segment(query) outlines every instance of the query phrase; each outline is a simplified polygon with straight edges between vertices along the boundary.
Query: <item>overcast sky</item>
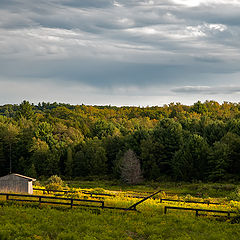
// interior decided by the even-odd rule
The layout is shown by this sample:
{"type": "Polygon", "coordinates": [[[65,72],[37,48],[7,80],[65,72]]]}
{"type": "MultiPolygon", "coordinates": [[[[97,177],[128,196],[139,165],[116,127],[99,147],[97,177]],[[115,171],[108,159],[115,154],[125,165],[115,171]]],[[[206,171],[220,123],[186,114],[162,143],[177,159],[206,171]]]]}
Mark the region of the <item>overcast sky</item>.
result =
{"type": "Polygon", "coordinates": [[[134,105],[139,106],[167,104],[171,102],[179,102],[190,105],[199,100],[203,101],[208,100],[240,102],[240,0],[121,0],[117,1],[111,0],[0,0],[0,104],[19,103],[25,99],[35,103],[42,102],[61,102],[75,104],[118,105],[134,105]]]}

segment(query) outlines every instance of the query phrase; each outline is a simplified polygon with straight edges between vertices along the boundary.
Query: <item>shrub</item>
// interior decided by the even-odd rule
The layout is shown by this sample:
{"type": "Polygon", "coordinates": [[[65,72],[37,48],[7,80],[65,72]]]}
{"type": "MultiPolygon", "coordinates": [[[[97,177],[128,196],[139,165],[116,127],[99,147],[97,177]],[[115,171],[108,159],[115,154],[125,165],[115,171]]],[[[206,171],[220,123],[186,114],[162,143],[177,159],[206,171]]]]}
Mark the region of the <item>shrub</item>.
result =
{"type": "Polygon", "coordinates": [[[46,187],[47,190],[62,190],[63,188],[64,183],[60,177],[56,175],[52,175],[54,176],[51,176],[48,180],[46,187]]]}
{"type": "Polygon", "coordinates": [[[40,182],[39,181],[35,181],[34,184],[34,186],[39,187],[41,187],[42,186],[40,182]]]}

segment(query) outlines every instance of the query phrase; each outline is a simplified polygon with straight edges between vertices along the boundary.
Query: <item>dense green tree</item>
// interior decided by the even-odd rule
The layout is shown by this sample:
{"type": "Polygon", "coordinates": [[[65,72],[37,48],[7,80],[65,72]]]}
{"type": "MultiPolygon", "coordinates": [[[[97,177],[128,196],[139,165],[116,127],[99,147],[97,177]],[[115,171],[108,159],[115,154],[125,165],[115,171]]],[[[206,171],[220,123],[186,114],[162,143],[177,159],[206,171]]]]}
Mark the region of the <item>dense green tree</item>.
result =
{"type": "Polygon", "coordinates": [[[125,149],[132,149],[137,156],[140,156],[141,154],[141,142],[147,138],[148,136],[149,135],[147,130],[143,128],[139,128],[139,129],[135,131],[131,134],[126,136],[124,139],[125,143],[125,149]]]}
{"type": "Polygon", "coordinates": [[[5,157],[3,146],[3,144],[4,143],[0,142],[0,176],[2,176],[8,173],[7,166],[8,166],[8,162],[6,158],[5,157]]]}
{"type": "Polygon", "coordinates": [[[113,124],[108,122],[104,120],[97,120],[94,125],[93,128],[93,134],[94,138],[95,136],[99,138],[100,139],[104,137],[111,136],[112,136],[115,128],[113,124]]]}
{"type": "Polygon", "coordinates": [[[228,131],[236,134],[240,136],[240,119],[232,119],[227,122],[227,126],[226,127],[228,131]]]}
{"type": "Polygon", "coordinates": [[[51,152],[47,143],[39,139],[35,139],[33,145],[31,149],[32,155],[30,160],[34,165],[38,176],[50,176],[55,174],[59,174],[59,163],[60,159],[59,155],[55,152],[51,152]]]}
{"type": "Polygon", "coordinates": [[[161,168],[161,167],[158,161],[159,161],[160,155],[157,153],[162,154],[160,153],[163,146],[157,142],[154,142],[152,138],[150,137],[145,140],[142,141],[141,146],[141,152],[142,166],[143,174],[146,179],[158,179],[163,175],[161,174],[165,174],[161,168]],[[159,153],[158,151],[159,149],[159,153]]]}
{"type": "Polygon", "coordinates": [[[64,170],[65,176],[70,177],[72,177],[73,173],[73,155],[71,147],[68,147],[67,150],[67,157],[65,163],[65,172],[64,170]]]}
{"type": "Polygon", "coordinates": [[[15,125],[11,123],[7,124],[1,124],[0,127],[0,139],[2,143],[3,151],[5,153],[5,157],[8,161],[7,167],[6,165],[4,169],[4,171],[10,172],[15,171],[17,166],[16,165],[16,144],[18,140],[19,130],[18,126],[15,125]]]}
{"type": "Polygon", "coordinates": [[[228,179],[234,179],[234,177],[239,180],[240,178],[239,171],[240,173],[240,136],[236,134],[229,132],[219,141],[223,144],[229,145],[228,146],[230,150],[229,157],[227,163],[227,169],[228,179]]]}
{"type": "Polygon", "coordinates": [[[74,168],[75,172],[75,176],[76,176],[99,175],[104,174],[107,172],[107,161],[105,149],[101,146],[101,142],[99,139],[95,138],[94,139],[90,139],[85,142],[81,144],[81,148],[76,154],[74,160],[74,164],[75,164],[74,168]]]}
{"type": "Polygon", "coordinates": [[[205,180],[208,174],[208,163],[207,159],[209,148],[208,144],[204,138],[196,134],[195,134],[188,136],[188,139],[184,139],[184,142],[181,147],[175,154],[172,160],[172,167],[174,175],[174,178],[179,180],[190,181],[195,179],[198,180],[205,180]]]}
{"type": "Polygon", "coordinates": [[[201,103],[201,101],[199,101],[195,103],[194,104],[191,108],[191,111],[201,114],[205,114],[208,110],[205,104],[201,103]]]}
{"type": "Polygon", "coordinates": [[[34,178],[37,178],[37,174],[36,169],[34,163],[33,163],[27,168],[26,169],[24,173],[24,175],[34,178]]]}
{"type": "Polygon", "coordinates": [[[32,162],[30,160],[31,156],[31,152],[29,151],[31,148],[33,144],[34,131],[32,126],[27,126],[23,128],[21,128],[19,133],[18,138],[17,144],[15,144],[15,146],[13,150],[15,150],[16,162],[16,170],[21,173],[24,173],[26,169],[28,169],[30,165],[31,167],[32,162]]]}
{"type": "Polygon", "coordinates": [[[227,174],[228,162],[230,158],[230,152],[231,152],[229,147],[227,144],[219,142],[215,142],[213,147],[210,152],[208,157],[210,170],[209,168],[209,174],[208,179],[211,181],[220,181],[227,180],[227,174]]]}
{"type": "Polygon", "coordinates": [[[17,111],[16,114],[17,119],[24,118],[29,120],[30,118],[31,120],[34,114],[33,107],[28,101],[24,100],[19,106],[17,111]]]}
{"type": "Polygon", "coordinates": [[[178,151],[182,143],[182,139],[183,135],[181,124],[177,123],[172,119],[162,119],[149,135],[148,139],[142,141],[141,146],[141,156],[143,168],[144,176],[151,179],[162,178],[164,175],[169,177],[172,173],[171,164],[172,159],[176,151],[178,151]]]}
{"type": "Polygon", "coordinates": [[[35,131],[35,136],[41,140],[46,142],[51,148],[56,142],[53,136],[53,129],[52,125],[47,122],[41,122],[38,126],[35,131]]]}
{"type": "Polygon", "coordinates": [[[203,129],[203,135],[206,140],[207,140],[208,144],[212,145],[216,142],[221,140],[222,138],[226,133],[227,132],[226,125],[223,121],[219,120],[214,120],[216,121],[210,121],[203,129]]]}
{"type": "Polygon", "coordinates": [[[106,154],[107,162],[108,173],[112,173],[113,171],[114,165],[115,160],[119,157],[116,156],[120,153],[118,152],[121,151],[124,149],[125,149],[125,140],[123,137],[115,136],[108,136],[108,137],[103,139],[103,146],[105,150],[106,154]]]}

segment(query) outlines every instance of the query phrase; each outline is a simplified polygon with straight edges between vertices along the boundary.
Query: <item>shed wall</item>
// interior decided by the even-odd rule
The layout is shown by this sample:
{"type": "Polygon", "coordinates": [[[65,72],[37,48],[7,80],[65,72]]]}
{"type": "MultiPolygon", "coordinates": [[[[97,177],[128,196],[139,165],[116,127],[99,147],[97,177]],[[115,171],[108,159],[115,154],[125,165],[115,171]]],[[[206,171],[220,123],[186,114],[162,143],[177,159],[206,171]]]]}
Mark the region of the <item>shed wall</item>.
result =
{"type": "Polygon", "coordinates": [[[30,192],[29,191],[29,186],[28,181],[24,181],[8,180],[0,180],[0,191],[3,192],[8,192],[25,193],[32,193],[30,192]]]}
{"type": "Polygon", "coordinates": [[[33,194],[33,190],[32,181],[29,181],[28,184],[28,192],[29,194],[33,194]]]}

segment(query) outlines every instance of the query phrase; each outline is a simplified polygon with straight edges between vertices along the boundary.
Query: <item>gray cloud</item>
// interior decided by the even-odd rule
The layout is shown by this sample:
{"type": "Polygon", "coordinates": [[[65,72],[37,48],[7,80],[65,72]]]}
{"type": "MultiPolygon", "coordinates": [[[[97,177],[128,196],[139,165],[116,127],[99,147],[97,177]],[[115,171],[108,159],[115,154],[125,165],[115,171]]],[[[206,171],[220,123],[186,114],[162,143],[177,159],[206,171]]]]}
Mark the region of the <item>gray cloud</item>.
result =
{"type": "Polygon", "coordinates": [[[0,88],[4,79],[10,82],[21,82],[25,79],[34,83],[41,79],[45,79],[53,84],[58,83],[63,87],[67,85],[76,85],[92,88],[97,88],[100,97],[101,92],[106,95],[108,91],[118,94],[118,89],[129,94],[144,95],[142,89],[149,88],[147,95],[159,95],[154,89],[168,89],[169,102],[173,94],[190,93],[214,94],[219,96],[223,94],[238,94],[239,91],[225,90],[221,87],[227,80],[230,86],[239,80],[240,46],[239,40],[240,34],[240,3],[236,1],[222,1],[206,0],[194,5],[186,5],[191,1],[169,0],[129,0],[95,0],[91,1],[63,0],[39,0],[37,4],[30,0],[15,0],[11,1],[1,0],[0,5],[0,80],[0,88]],[[204,86],[210,86],[206,89],[193,87],[186,88],[181,86],[204,86]],[[127,91],[133,87],[134,91],[127,91]]]}
{"type": "Polygon", "coordinates": [[[172,92],[178,93],[189,94],[227,94],[233,94],[240,93],[240,86],[220,86],[216,87],[210,86],[184,86],[182,87],[177,87],[172,89],[172,92]]]}

